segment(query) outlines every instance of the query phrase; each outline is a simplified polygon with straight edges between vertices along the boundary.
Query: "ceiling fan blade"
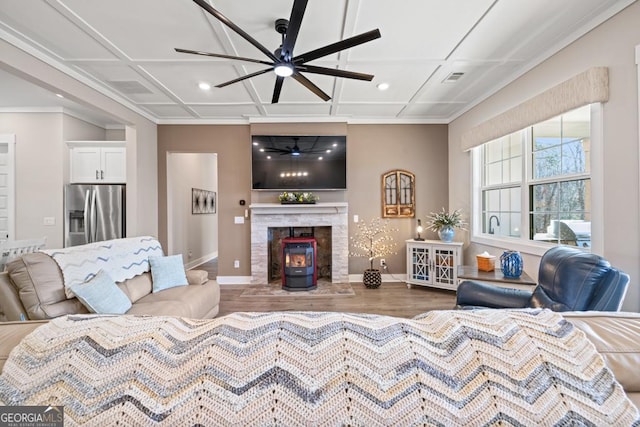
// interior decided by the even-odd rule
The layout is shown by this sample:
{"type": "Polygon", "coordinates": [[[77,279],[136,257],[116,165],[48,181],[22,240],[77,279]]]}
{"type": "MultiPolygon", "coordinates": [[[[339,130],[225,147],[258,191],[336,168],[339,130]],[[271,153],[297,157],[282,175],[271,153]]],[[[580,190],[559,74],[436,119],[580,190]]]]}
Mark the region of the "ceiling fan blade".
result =
{"type": "Polygon", "coordinates": [[[261,70],[230,81],[217,85],[216,86],[217,88],[221,88],[247,79],[272,71],[272,67],[267,69],[261,70]]]}
{"type": "Polygon", "coordinates": [[[380,31],[376,29],[346,39],[317,49],[297,56],[293,58],[293,62],[301,64],[350,48],[376,39],[381,37],[380,31]]]}
{"type": "Polygon", "coordinates": [[[330,68],[307,65],[302,65],[297,68],[301,71],[308,72],[310,73],[326,75],[338,77],[354,79],[370,81],[374,78],[374,75],[343,70],[330,68]]]}
{"type": "Polygon", "coordinates": [[[318,87],[313,83],[301,74],[299,72],[295,72],[292,76],[293,78],[315,94],[319,97],[325,101],[331,100],[331,97],[324,92],[318,87]]]}
{"type": "Polygon", "coordinates": [[[175,48],[175,51],[182,53],[185,53],[206,56],[235,60],[262,64],[269,65],[273,64],[270,62],[248,58],[228,55],[212,53],[199,51],[189,50],[187,49],[175,48]]]}
{"type": "Polygon", "coordinates": [[[220,21],[261,51],[268,57],[275,62],[279,60],[275,55],[264,46],[243,30],[226,17],[221,13],[208,4],[205,0],[192,0],[197,4],[220,21]]]}
{"type": "Polygon", "coordinates": [[[293,56],[293,51],[300,28],[307,4],[307,0],[295,0],[292,9],[281,52],[281,59],[285,61],[290,61],[293,56]]]}
{"type": "Polygon", "coordinates": [[[271,103],[274,104],[278,103],[281,91],[283,85],[284,77],[278,75],[275,83],[274,90],[271,103]]]}

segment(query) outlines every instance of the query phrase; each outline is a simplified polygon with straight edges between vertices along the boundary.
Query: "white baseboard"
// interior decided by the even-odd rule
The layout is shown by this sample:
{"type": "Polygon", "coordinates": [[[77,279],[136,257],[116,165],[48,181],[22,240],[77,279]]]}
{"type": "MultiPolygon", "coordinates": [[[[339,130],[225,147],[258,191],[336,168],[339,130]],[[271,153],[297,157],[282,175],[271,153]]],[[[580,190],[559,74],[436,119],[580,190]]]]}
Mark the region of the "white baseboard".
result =
{"type": "Polygon", "coordinates": [[[247,285],[251,284],[251,276],[217,276],[216,281],[221,285],[234,285],[238,284],[247,285]]]}
{"type": "MultiPolygon", "coordinates": [[[[404,282],[406,278],[406,274],[393,274],[395,275],[387,274],[382,274],[381,277],[383,283],[387,282],[404,282]]],[[[363,279],[363,274],[349,274],[349,283],[362,283],[363,279]]]]}
{"type": "Polygon", "coordinates": [[[218,252],[216,251],[199,258],[195,260],[189,261],[189,262],[185,264],[185,269],[189,270],[194,268],[213,259],[218,257],[218,252]]]}
{"type": "MultiPolygon", "coordinates": [[[[217,276],[216,281],[221,285],[232,285],[241,284],[246,285],[251,284],[252,276],[217,276]]],[[[404,282],[406,278],[406,274],[397,274],[393,275],[389,274],[383,274],[381,277],[383,283],[400,282],[404,282]]],[[[363,279],[363,274],[350,274],[349,277],[349,283],[362,283],[363,279]]]]}

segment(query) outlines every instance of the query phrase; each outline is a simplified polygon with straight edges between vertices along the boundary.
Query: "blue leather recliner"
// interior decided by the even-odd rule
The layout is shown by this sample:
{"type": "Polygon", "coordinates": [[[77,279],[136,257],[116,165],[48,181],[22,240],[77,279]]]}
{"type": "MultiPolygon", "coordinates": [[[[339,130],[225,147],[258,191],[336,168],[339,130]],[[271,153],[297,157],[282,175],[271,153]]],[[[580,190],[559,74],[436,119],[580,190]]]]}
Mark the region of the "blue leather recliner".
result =
{"type": "Polygon", "coordinates": [[[538,277],[538,283],[533,292],[519,289],[503,288],[476,281],[463,281],[457,288],[457,308],[547,308],[554,311],[619,311],[623,302],[630,279],[629,275],[612,267],[605,259],[597,255],[583,252],[574,248],[563,246],[557,246],[547,251],[541,259],[538,277]]]}

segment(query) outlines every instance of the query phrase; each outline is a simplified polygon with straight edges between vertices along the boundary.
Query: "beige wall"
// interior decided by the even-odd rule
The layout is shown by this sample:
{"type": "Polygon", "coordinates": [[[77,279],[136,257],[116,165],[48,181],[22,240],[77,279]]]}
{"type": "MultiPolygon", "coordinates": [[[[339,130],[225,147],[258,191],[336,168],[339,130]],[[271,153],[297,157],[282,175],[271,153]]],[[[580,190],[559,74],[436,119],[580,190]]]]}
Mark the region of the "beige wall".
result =
{"type": "MultiPolygon", "coordinates": [[[[353,225],[353,214],[358,215],[360,219],[369,221],[382,215],[382,207],[381,175],[391,170],[400,169],[410,171],[416,175],[416,217],[425,221],[427,215],[448,205],[447,125],[349,125],[347,138],[348,166],[347,178],[350,225],[353,225]]],[[[393,238],[398,244],[398,251],[396,255],[385,257],[391,274],[404,274],[406,270],[406,253],[405,240],[415,237],[416,219],[391,219],[389,227],[398,229],[393,238]]],[[[365,258],[351,258],[349,268],[349,274],[361,274],[369,261],[365,258]]],[[[422,233],[424,238],[438,238],[433,232],[422,233]]],[[[349,235],[353,236],[357,228],[350,226],[349,235]]]]}
{"type": "Polygon", "coordinates": [[[15,160],[15,227],[16,232],[15,239],[26,239],[47,237],[47,248],[59,248],[63,246],[63,187],[69,176],[68,149],[63,142],[68,139],[75,139],[95,137],[104,137],[104,129],[62,113],[0,113],[0,133],[15,134],[16,139],[15,160]],[[54,217],[55,225],[43,225],[44,217],[54,217]]]}
{"type": "Polygon", "coordinates": [[[239,200],[245,200],[248,204],[251,199],[250,182],[250,159],[251,155],[249,125],[159,125],[158,130],[158,149],[157,162],[158,198],[157,209],[159,221],[159,238],[164,248],[167,242],[167,153],[216,153],[218,161],[218,225],[219,229],[218,240],[218,267],[220,276],[250,276],[250,223],[234,224],[234,216],[244,216],[245,206],[239,204],[239,200]],[[240,269],[234,269],[232,263],[236,259],[240,260],[240,269]]]}
{"type": "MultiPolygon", "coordinates": [[[[462,206],[468,212],[470,208],[470,154],[460,150],[461,135],[475,126],[559,83],[594,66],[605,66],[609,68],[610,98],[603,108],[604,126],[604,175],[602,185],[604,189],[604,230],[603,255],[613,264],[631,275],[631,285],[623,309],[635,311],[640,311],[640,263],[639,192],[637,184],[639,178],[638,93],[634,49],[640,42],[640,3],[634,3],[626,9],[533,69],[456,120],[449,125],[449,187],[450,207],[462,206]]],[[[531,276],[537,277],[538,256],[525,255],[525,269],[531,276]]],[[[466,250],[467,255],[481,252],[485,248],[472,244],[466,250]]]]}
{"type": "Polygon", "coordinates": [[[0,133],[15,133],[15,203],[15,239],[47,238],[47,247],[51,248],[62,247],[62,211],[63,147],[61,143],[63,132],[63,121],[60,113],[5,113],[0,115],[0,133]],[[55,226],[43,226],[43,217],[55,217],[55,226]]]}
{"type": "Polygon", "coordinates": [[[140,120],[134,125],[126,126],[127,168],[126,209],[126,221],[127,236],[149,235],[154,236],[159,236],[158,213],[157,209],[158,201],[157,158],[158,154],[157,143],[157,126],[153,123],[146,120],[140,120]]]}
{"type": "Polygon", "coordinates": [[[65,142],[71,140],[105,140],[105,129],[64,113],[22,113],[0,113],[0,133],[10,133],[16,136],[16,157],[15,161],[16,203],[15,209],[16,239],[27,239],[47,236],[47,248],[61,248],[64,243],[64,218],[63,195],[64,185],[69,182],[69,149],[65,142]],[[44,217],[54,217],[55,225],[43,225],[44,217]]]}
{"type": "Polygon", "coordinates": [[[217,155],[209,153],[169,153],[167,161],[168,171],[167,175],[169,179],[167,192],[169,201],[167,205],[169,229],[168,242],[165,253],[170,254],[182,254],[184,263],[188,269],[218,256],[218,214],[192,214],[192,188],[201,189],[218,193],[217,176],[217,155]]]}
{"type": "MultiPolygon", "coordinates": [[[[160,239],[164,245],[167,238],[167,207],[166,152],[210,152],[218,154],[219,276],[250,276],[250,220],[241,225],[234,224],[234,216],[244,216],[244,210],[250,202],[276,202],[278,192],[252,192],[250,178],[250,134],[270,132],[286,134],[329,134],[337,132],[347,133],[347,154],[348,158],[347,191],[317,192],[323,201],[348,201],[351,225],[353,213],[365,220],[381,216],[381,175],[392,169],[406,169],[416,174],[416,195],[417,215],[424,219],[428,213],[447,205],[447,125],[359,125],[333,124],[283,124],[260,127],[252,126],[162,125],[158,127],[158,166],[160,239]],[[234,259],[240,260],[240,269],[233,269],[234,259]],[[242,198],[248,203],[243,207],[238,204],[242,198]]],[[[393,236],[398,243],[398,254],[386,258],[392,274],[405,274],[405,251],[404,240],[414,237],[415,219],[393,219],[391,226],[400,230],[393,236]]],[[[366,266],[366,259],[354,259],[350,265],[350,274],[360,274],[366,266]]],[[[350,227],[350,235],[354,233],[354,227],[350,227]]]]}
{"type": "MultiPolygon", "coordinates": [[[[113,118],[118,123],[124,125],[127,144],[127,234],[131,236],[147,234],[156,236],[158,232],[157,201],[157,131],[155,123],[136,112],[103,95],[86,85],[5,41],[0,39],[0,68],[54,92],[63,94],[66,98],[113,118]]],[[[54,183],[62,189],[62,177],[54,183]]],[[[50,157],[59,159],[61,167],[65,167],[61,157],[50,157]]],[[[62,141],[62,134],[57,135],[62,141]]]]}
{"type": "Polygon", "coordinates": [[[105,132],[105,140],[112,141],[122,141],[126,140],[126,130],[124,129],[107,129],[105,132]]]}

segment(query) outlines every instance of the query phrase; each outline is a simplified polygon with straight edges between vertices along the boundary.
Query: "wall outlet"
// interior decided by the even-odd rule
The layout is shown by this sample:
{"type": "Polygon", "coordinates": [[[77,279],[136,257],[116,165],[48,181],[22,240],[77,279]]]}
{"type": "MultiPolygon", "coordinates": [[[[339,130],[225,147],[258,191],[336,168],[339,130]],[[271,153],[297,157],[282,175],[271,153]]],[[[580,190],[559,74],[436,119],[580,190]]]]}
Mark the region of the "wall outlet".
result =
{"type": "Polygon", "coordinates": [[[240,268],[240,261],[238,260],[234,260],[234,268],[240,268]]]}
{"type": "Polygon", "coordinates": [[[188,252],[188,258],[192,258],[192,252],[190,249],[188,252]]]}
{"type": "Polygon", "coordinates": [[[380,259],[380,266],[384,267],[385,265],[386,267],[386,260],[384,259],[380,259]]]}

